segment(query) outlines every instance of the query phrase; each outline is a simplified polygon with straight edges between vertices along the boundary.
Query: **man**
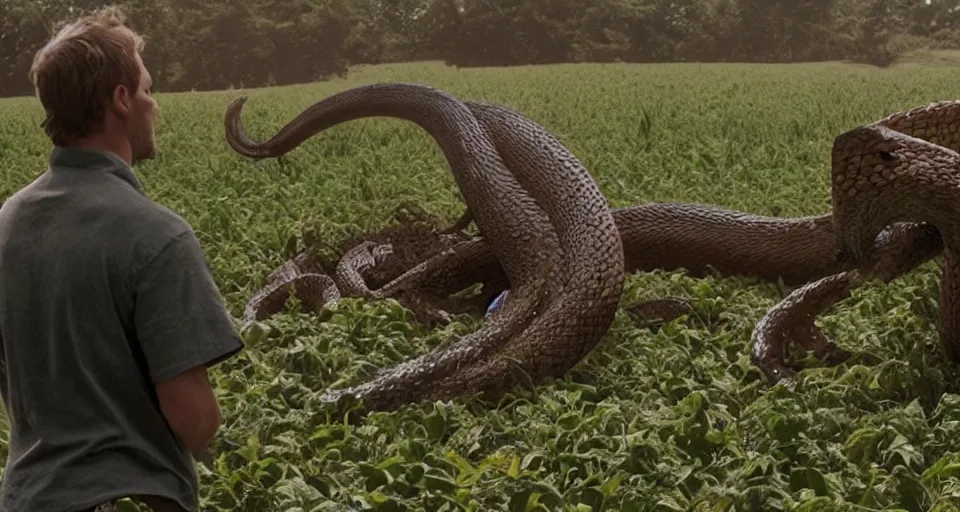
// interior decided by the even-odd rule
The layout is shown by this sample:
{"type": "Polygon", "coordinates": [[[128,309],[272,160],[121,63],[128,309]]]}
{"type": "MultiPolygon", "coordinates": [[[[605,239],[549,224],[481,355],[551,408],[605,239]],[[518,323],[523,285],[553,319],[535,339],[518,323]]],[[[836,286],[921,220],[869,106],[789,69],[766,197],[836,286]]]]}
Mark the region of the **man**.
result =
{"type": "Polygon", "coordinates": [[[111,510],[116,499],[138,498],[157,511],[198,509],[198,482],[194,458],[208,450],[222,419],[206,368],[238,352],[243,346],[208,268],[193,230],[180,216],[147,198],[131,168],[136,162],[154,157],[154,120],[158,106],[151,95],[151,77],[140,58],[144,44],[117,9],[105,9],[65,25],[35,57],[30,75],[47,116],[42,126],[54,145],[47,171],[0,206],[0,370],[0,390],[11,425],[9,453],[0,493],[0,510],[66,512],[111,510]]]}

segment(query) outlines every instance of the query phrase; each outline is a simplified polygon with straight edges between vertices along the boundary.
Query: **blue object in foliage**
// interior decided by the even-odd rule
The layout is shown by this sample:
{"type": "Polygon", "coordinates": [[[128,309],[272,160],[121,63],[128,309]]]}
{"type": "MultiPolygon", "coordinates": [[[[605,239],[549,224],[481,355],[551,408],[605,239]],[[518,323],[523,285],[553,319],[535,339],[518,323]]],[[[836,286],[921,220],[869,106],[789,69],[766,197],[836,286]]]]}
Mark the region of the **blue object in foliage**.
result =
{"type": "Polygon", "coordinates": [[[489,316],[501,309],[509,293],[509,290],[505,290],[500,294],[488,305],[485,317],[486,316],[489,316]]]}

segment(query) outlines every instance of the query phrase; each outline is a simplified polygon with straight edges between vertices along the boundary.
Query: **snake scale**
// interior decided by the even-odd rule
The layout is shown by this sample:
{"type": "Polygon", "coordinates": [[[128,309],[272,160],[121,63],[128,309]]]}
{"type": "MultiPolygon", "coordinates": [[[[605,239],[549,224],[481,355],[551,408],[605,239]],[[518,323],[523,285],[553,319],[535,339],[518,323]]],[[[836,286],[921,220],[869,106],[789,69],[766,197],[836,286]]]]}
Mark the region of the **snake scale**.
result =
{"type": "MultiPolygon", "coordinates": [[[[370,380],[352,388],[328,391],[323,398],[332,402],[346,395],[361,399],[368,409],[383,409],[426,399],[439,399],[471,392],[497,394],[523,380],[534,382],[546,377],[560,376],[585,357],[604,336],[615,315],[622,292],[624,271],[622,243],[605,198],[584,166],[546,130],[506,110],[491,106],[482,112],[498,120],[497,124],[482,123],[483,116],[450,95],[434,88],[415,84],[389,83],[357,87],[320,100],[303,111],[264,143],[254,144],[239,127],[239,112],[247,98],[241,96],[229,104],[224,122],[232,150],[252,158],[276,157],[290,150],[314,134],[345,121],[372,116],[401,118],[418,124],[437,142],[448,161],[471,215],[507,277],[512,293],[504,307],[479,329],[450,344],[379,373],[370,380]]],[[[368,262],[373,255],[355,253],[368,262]]]]}
{"type": "MultiPolygon", "coordinates": [[[[690,275],[701,276],[707,274],[754,276],[769,281],[781,279],[788,285],[811,283],[797,290],[765,316],[754,331],[753,346],[754,361],[771,378],[782,370],[783,351],[792,337],[823,355],[840,355],[844,354],[814,327],[811,319],[844,293],[861,282],[855,268],[867,267],[869,275],[888,281],[938,255],[944,247],[938,227],[927,223],[905,222],[883,227],[875,238],[870,261],[855,260],[840,248],[832,214],[797,218],[766,217],[698,203],[648,203],[610,211],[623,242],[625,272],[685,269],[690,275]],[[819,303],[811,299],[812,289],[820,299],[819,303]]],[[[440,288],[451,294],[477,281],[503,282],[497,259],[482,237],[444,250],[405,275],[407,283],[420,277],[418,284],[445,282],[440,288]]],[[[887,116],[872,125],[885,127],[953,148],[958,147],[957,102],[947,101],[914,108],[887,116]]],[[[239,126],[239,110],[234,110],[227,135],[233,149],[244,136],[239,126]]],[[[469,204],[466,214],[453,228],[461,229],[473,219],[469,204]]],[[[475,114],[487,105],[475,102],[463,102],[475,114]]],[[[492,116],[486,121],[495,125],[504,122],[492,116]]],[[[266,291],[262,291],[250,304],[257,304],[266,291]]],[[[367,291],[364,296],[390,296],[367,291]]],[[[519,113],[511,112],[514,118],[525,119],[519,113]]],[[[521,136],[507,133],[507,139],[521,136]]]]}

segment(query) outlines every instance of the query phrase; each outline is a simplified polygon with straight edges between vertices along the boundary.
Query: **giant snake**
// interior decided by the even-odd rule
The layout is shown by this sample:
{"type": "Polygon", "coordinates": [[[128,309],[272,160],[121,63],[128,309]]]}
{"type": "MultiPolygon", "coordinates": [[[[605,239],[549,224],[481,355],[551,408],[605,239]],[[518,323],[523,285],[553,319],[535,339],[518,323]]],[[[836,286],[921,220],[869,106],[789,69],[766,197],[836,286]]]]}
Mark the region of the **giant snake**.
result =
{"type": "MultiPolygon", "coordinates": [[[[507,277],[513,295],[501,311],[475,331],[439,349],[383,371],[371,380],[352,388],[328,391],[324,399],[332,402],[345,395],[360,398],[369,409],[382,409],[425,399],[440,399],[473,391],[492,396],[524,380],[536,382],[545,377],[560,376],[585,357],[604,336],[616,313],[623,287],[623,249],[605,197],[581,163],[547,131],[492,105],[483,112],[503,122],[492,125],[451,95],[424,85],[391,83],[362,86],[339,93],[311,105],[264,144],[253,144],[239,128],[239,111],[246,97],[236,98],[228,108],[225,120],[231,147],[240,154],[256,158],[279,156],[314,134],[345,121],[372,116],[396,117],[416,123],[435,139],[446,158],[469,211],[507,277]]],[[[375,258],[370,247],[360,249],[350,257],[368,262],[375,258]]]]}
{"type": "MultiPolygon", "coordinates": [[[[932,224],[904,223],[887,226],[876,238],[871,262],[853,261],[840,251],[832,214],[799,218],[766,217],[696,203],[650,203],[610,211],[623,242],[625,270],[629,272],[658,269],[669,270],[683,269],[696,276],[712,271],[722,275],[753,276],[768,280],[781,279],[788,284],[800,285],[858,267],[879,267],[872,275],[890,280],[939,254],[943,247],[939,231],[932,224]]],[[[453,292],[480,280],[504,282],[497,258],[485,236],[465,242],[453,243],[394,283],[378,291],[363,290],[362,277],[355,273],[347,272],[362,296],[373,298],[384,297],[406,286],[434,286],[453,292]],[[486,275],[478,275],[477,268],[485,268],[486,275]]],[[[942,102],[900,112],[873,123],[952,147],[957,147],[958,131],[952,113],[955,102],[942,102]]],[[[226,122],[228,142],[237,153],[255,157],[278,156],[293,148],[310,135],[289,129],[293,121],[268,142],[258,145],[251,142],[243,132],[239,122],[240,102],[234,102],[228,110],[226,122]]],[[[489,132],[500,134],[493,139],[499,151],[501,143],[509,146],[527,135],[514,123],[528,123],[543,129],[514,111],[475,102],[463,102],[489,132]]],[[[783,340],[772,336],[757,335],[764,332],[759,323],[755,336],[755,361],[770,376],[779,370],[783,340]]],[[[273,280],[273,290],[296,283],[299,295],[318,295],[293,273],[287,280],[273,280]]],[[[467,213],[454,227],[463,227],[473,214],[468,202],[467,213]]],[[[814,346],[822,352],[836,351],[832,343],[827,342],[814,346]]],[[[808,336],[822,336],[811,324],[807,328],[808,336]]],[[[781,333],[789,329],[781,320],[774,325],[781,333]]],[[[340,262],[347,271],[352,263],[348,257],[340,262]]],[[[805,287],[792,297],[800,297],[810,287],[805,287]]],[[[532,166],[545,165],[544,161],[529,161],[532,166]]],[[[778,308],[789,308],[790,301],[784,301],[778,308]]],[[[265,290],[258,294],[261,301],[269,293],[265,290]]],[[[337,287],[333,282],[327,281],[326,286],[337,287]]]]}
{"type": "Polygon", "coordinates": [[[960,197],[960,154],[956,153],[958,127],[960,123],[960,102],[938,102],[918,109],[911,125],[913,130],[898,129],[878,123],[854,128],[837,136],[832,146],[832,203],[838,251],[851,261],[852,267],[817,279],[798,288],[769,310],[756,325],[752,337],[754,360],[767,362],[762,368],[770,380],[792,383],[794,371],[783,363],[784,352],[792,343],[811,349],[836,363],[850,355],[839,349],[814,326],[815,318],[846,297],[856,288],[871,280],[889,281],[902,271],[878,253],[875,240],[885,237],[885,227],[898,222],[917,222],[937,230],[945,254],[940,283],[938,332],[944,356],[953,364],[960,363],[960,264],[957,252],[957,235],[953,209],[960,197]]]}

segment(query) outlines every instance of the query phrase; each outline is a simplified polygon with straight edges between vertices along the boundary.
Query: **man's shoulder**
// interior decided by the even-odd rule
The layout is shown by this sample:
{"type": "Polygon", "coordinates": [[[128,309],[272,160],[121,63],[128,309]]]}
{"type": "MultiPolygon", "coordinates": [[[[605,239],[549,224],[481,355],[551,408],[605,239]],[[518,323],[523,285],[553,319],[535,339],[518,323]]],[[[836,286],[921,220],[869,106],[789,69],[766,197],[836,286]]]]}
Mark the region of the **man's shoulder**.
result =
{"type": "Polygon", "coordinates": [[[151,201],[147,201],[135,208],[124,209],[123,215],[116,215],[116,228],[112,232],[128,241],[118,240],[121,245],[132,244],[130,255],[134,258],[132,269],[135,273],[152,262],[169,247],[174,246],[195,237],[194,229],[182,216],[164,205],[151,201]]]}
{"type": "Polygon", "coordinates": [[[139,245],[143,244],[148,251],[157,251],[173,240],[193,232],[193,228],[182,215],[144,195],[137,192],[124,190],[107,193],[91,201],[84,200],[82,210],[86,210],[86,214],[99,220],[91,223],[83,223],[81,230],[86,231],[92,228],[98,232],[94,237],[114,238],[119,242],[133,242],[139,245]]]}
{"type": "Polygon", "coordinates": [[[127,220],[131,220],[142,230],[143,234],[165,238],[176,238],[187,232],[193,232],[192,227],[185,218],[170,208],[147,198],[138,205],[128,205],[133,207],[128,209],[124,212],[127,220]]]}
{"type": "Polygon", "coordinates": [[[49,180],[51,171],[47,170],[22,187],[11,194],[0,205],[0,216],[8,216],[15,212],[24,202],[35,196],[40,191],[41,191],[49,180]]]}
{"type": "Polygon", "coordinates": [[[182,216],[166,206],[157,202],[118,177],[108,173],[90,174],[98,179],[75,179],[65,173],[53,173],[49,169],[7,198],[0,207],[5,215],[17,216],[22,212],[31,212],[41,209],[55,208],[64,214],[75,214],[96,215],[103,219],[114,219],[116,223],[132,227],[146,235],[164,237],[177,236],[192,228],[182,216]]]}

